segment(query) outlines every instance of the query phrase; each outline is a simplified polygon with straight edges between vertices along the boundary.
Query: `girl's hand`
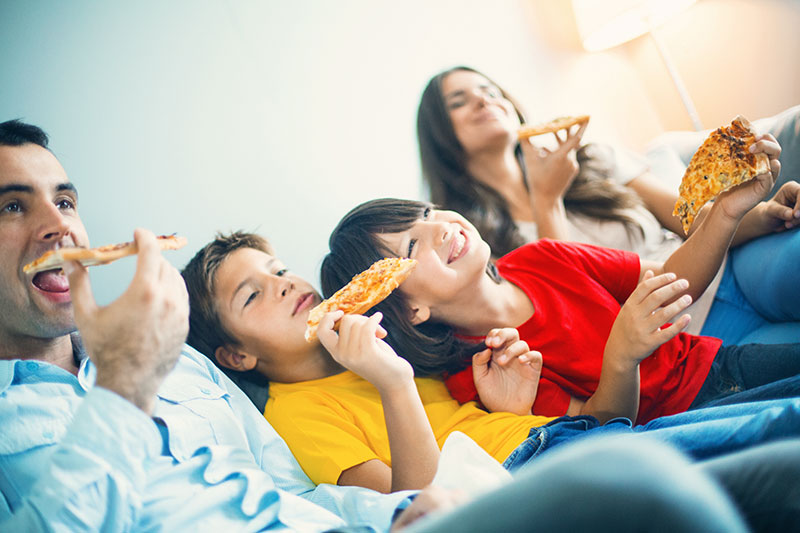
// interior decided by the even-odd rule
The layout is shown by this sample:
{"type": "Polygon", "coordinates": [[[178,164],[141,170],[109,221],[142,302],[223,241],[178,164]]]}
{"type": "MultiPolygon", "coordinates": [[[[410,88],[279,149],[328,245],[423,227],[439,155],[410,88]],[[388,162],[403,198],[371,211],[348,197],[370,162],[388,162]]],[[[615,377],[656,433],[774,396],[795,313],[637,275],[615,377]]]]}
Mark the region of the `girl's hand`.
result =
{"type": "Polygon", "coordinates": [[[532,145],[528,139],[520,142],[527,171],[527,177],[530,189],[531,202],[544,202],[553,203],[561,200],[577,174],[579,168],[576,158],[576,152],[588,122],[564,130],[563,138],[557,131],[553,133],[558,143],[558,148],[552,151],[532,145]]]}
{"type": "Polygon", "coordinates": [[[520,340],[518,332],[515,328],[492,329],[487,336],[485,342],[488,348],[473,355],[473,376],[480,399],[486,408],[493,412],[502,411],[518,414],[530,414],[532,405],[536,397],[542,366],[542,357],[540,352],[530,350],[526,342],[520,340]]]}
{"type": "Polygon", "coordinates": [[[345,314],[341,311],[334,311],[327,314],[321,319],[318,334],[321,343],[338,363],[359,375],[371,383],[382,393],[388,392],[397,387],[405,387],[413,377],[413,370],[407,361],[397,356],[396,352],[381,339],[386,336],[386,332],[380,325],[382,313],[376,313],[370,317],[359,315],[345,314]],[[341,321],[338,333],[333,328],[337,321],[341,321]]]}
{"type": "Polygon", "coordinates": [[[751,153],[765,153],[769,158],[770,172],[765,172],[748,181],[738,185],[720,194],[717,201],[723,208],[725,213],[730,217],[739,221],[744,215],[765,198],[772,189],[780,173],[781,167],[779,159],[781,148],[776,139],[770,134],[756,135],[756,141],[749,149],[751,153]]]}
{"type": "Polygon", "coordinates": [[[656,348],[675,336],[688,325],[691,316],[684,314],[667,327],[662,326],[691,304],[691,297],[685,294],[671,303],[666,304],[688,288],[688,281],[681,279],[677,279],[674,273],[667,273],[656,276],[651,270],[646,270],[642,280],[622,307],[613,325],[605,347],[604,358],[612,358],[621,365],[637,365],[652,353],[656,348]]]}

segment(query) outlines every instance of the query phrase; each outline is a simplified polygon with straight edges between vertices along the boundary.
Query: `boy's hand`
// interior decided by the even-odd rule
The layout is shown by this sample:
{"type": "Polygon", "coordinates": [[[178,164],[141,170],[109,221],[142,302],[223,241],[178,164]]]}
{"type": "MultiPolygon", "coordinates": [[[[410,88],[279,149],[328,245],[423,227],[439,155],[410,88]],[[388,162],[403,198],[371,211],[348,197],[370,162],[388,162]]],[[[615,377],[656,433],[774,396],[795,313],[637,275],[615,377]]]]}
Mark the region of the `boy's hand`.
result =
{"type": "Polygon", "coordinates": [[[779,159],[781,148],[776,139],[770,134],[756,135],[756,142],[748,149],[752,153],[764,153],[769,157],[770,171],[759,175],[753,179],[740,184],[721,193],[716,201],[728,216],[736,220],[740,219],[751,209],[764,199],[772,189],[780,173],[781,167],[779,159]]]}
{"type": "Polygon", "coordinates": [[[527,343],[519,339],[519,332],[514,328],[491,329],[484,341],[488,348],[473,355],[473,376],[480,399],[486,408],[493,412],[502,411],[518,414],[529,414],[537,393],[542,367],[542,356],[540,352],[530,350],[527,343]]]}
{"type": "Polygon", "coordinates": [[[379,325],[383,315],[379,312],[369,317],[361,315],[345,314],[338,310],[326,314],[320,321],[318,336],[322,344],[338,363],[359,375],[371,383],[382,393],[388,392],[395,387],[405,387],[413,378],[413,370],[407,361],[399,357],[391,347],[382,340],[387,332],[379,325]],[[333,328],[337,321],[341,321],[338,333],[333,328]]]}
{"type": "Polygon", "coordinates": [[[613,325],[607,341],[604,357],[609,357],[624,365],[637,365],[652,353],[656,348],[676,335],[688,325],[691,316],[684,314],[667,327],[661,327],[691,304],[691,297],[685,294],[670,304],[666,304],[688,288],[688,281],[681,279],[677,279],[674,273],[667,273],[656,276],[648,269],[637,287],[622,307],[613,325]]]}

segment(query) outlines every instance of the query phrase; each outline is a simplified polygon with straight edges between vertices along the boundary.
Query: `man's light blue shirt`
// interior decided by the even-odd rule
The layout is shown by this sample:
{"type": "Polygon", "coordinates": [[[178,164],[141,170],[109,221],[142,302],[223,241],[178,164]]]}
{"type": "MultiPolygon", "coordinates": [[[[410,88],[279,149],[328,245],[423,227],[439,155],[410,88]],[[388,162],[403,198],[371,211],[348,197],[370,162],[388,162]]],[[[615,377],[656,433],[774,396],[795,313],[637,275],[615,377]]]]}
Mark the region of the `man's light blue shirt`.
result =
{"type": "Polygon", "coordinates": [[[178,363],[159,390],[157,406],[152,418],[118,395],[99,387],[93,388],[95,370],[88,358],[82,357],[78,377],[54,365],[34,360],[0,360],[0,531],[79,530],[127,531],[167,530],[276,531],[319,531],[349,525],[369,526],[378,531],[388,530],[393,512],[409,493],[384,495],[363,488],[315,485],[306,477],[284,442],[244,394],[205,357],[186,345],[178,363]]]}

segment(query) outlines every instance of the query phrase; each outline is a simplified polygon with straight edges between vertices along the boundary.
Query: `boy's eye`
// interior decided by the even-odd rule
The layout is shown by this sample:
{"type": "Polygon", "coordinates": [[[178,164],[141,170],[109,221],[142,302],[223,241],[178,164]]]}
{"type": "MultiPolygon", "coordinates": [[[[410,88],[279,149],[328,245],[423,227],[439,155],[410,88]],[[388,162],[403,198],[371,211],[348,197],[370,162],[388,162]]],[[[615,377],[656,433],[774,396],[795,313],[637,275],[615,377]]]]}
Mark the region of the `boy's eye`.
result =
{"type": "Polygon", "coordinates": [[[11,201],[3,206],[2,208],[2,212],[20,212],[22,208],[21,204],[17,201],[11,201]]]}
{"type": "Polygon", "coordinates": [[[252,293],[251,293],[244,304],[243,308],[244,307],[246,307],[255,299],[259,292],[257,291],[252,293]]]}
{"type": "Polygon", "coordinates": [[[276,276],[281,277],[285,275],[288,271],[287,267],[282,269],[278,270],[275,274],[276,276]]]}

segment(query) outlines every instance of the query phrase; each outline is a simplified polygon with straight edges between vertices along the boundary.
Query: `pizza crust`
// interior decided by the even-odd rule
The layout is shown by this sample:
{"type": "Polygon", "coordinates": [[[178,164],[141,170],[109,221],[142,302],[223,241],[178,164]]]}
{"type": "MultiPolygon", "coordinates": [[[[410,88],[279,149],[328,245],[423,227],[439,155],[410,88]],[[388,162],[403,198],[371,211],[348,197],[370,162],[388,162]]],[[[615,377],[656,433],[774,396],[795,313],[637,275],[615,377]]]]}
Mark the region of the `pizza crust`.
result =
{"type": "Polygon", "coordinates": [[[722,127],[712,131],[693,156],[682,179],[679,189],[679,196],[672,214],[680,218],[685,232],[687,235],[698,212],[709,201],[714,199],[722,192],[734,186],[754,178],[759,175],[770,171],[769,158],[765,153],[752,154],[748,149],[755,141],[755,131],[750,123],[742,116],[737,116],[728,127],[722,127]]]}
{"type": "Polygon", "coordinates": [[[550,133],[569,128],[577,124],[582,124],[589,121],[591,115],[581,115],[579,116],[566,116],[557,118],[547,122],[531,126],[527,125],[522,125],[518,132],[518,139],[521,140],[535,136],[550,133]]]}
{"type": "Polygon", "coordinates": [[[384,258],[376,262],[367,269],[353,277],[351,281],[331,296],[310,310],[307,322],[307,327],[304,335],[307,342],[313,342],[317,337],[317,331],[321,318],[328,312],[340,310],[347,314],[362,314],[382,301],[407,278],[416,266],[417,260],[405,258],[384,258]]]}
{"type": "MultiPolygon", "coordinates": [[[[50,250],[37,259],[22,268],[25,273],[33,274],[44,271],[62,268],[64,263],[68,261],[77,261],[86,266],[92,266],[110,263],[124,257],[136,254],[138,250],[134,241],[112,245],[107,245],[90,249],[73,247],[50,250]]],[[[155,237],[161,250],[177,250],[188,244],[185,237],[174,235],[164,235],[155,237]]]]}

